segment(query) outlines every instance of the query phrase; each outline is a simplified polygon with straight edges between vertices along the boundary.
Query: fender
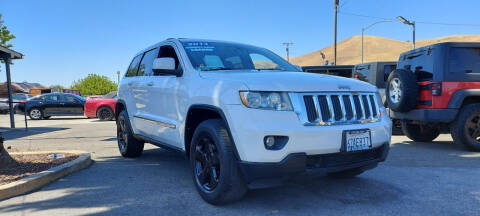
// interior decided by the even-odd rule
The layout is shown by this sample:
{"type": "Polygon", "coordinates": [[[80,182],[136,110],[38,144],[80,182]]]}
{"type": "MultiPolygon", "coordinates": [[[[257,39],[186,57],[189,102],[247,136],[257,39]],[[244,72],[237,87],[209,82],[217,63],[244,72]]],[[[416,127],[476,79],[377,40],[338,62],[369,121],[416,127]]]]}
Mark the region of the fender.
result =
{"type": "Polygon", "coordinates": [[[461,104],[462,105],[465,98],[472,96],[476,96],[480,97],[480,89],[463,89],[461,90],[457,90],[452,96],[450,102],[449,100],[448,108],[457,109],[461,108],[461,104]]]}
{"type": "MultiPolygon", "coordinates": [[[[199,108],[206,109],[213,111],[219,114],[221,118],[224,122],[226,126],[227,131],[230,138],[230,140],[233,145],[234,155],[238,162],[239,160],[240,162],[240,158],[237,150],[236,145],[233,138],[229,125],[225,115],[222,109],[218,107],[212,105],[204,104],[194,104],[190,106],[187,113],[190,113],[190,110],[195,108],[199,108]]],[[[187,143],[184,143],[186,149],[186,147],[187,143]]],[[[185,132],[184,135],[185,137],[185,132]]]]}

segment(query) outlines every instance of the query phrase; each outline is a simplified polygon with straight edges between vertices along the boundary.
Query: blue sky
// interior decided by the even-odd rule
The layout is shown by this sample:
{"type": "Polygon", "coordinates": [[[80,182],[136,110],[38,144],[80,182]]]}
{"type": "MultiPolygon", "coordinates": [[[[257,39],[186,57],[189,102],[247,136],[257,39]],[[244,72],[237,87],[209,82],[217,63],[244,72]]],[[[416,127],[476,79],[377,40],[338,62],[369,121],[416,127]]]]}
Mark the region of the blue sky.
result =
{"type": "MultiPolygon", "coordinates": [[[[54,0],[47,1],[37,0],[16,1],[0,0],[0,11],[7,26],[17,37],[13,42],[15,50],[19,51],[25,55],[25,59],[16,61],[12,68],[12,80],[17,81],[39,82],[45,85],[60,84],[69,87],[73,81],[92,73],[105,75],[116,81],[116,71],[124,72],[134,54],[142,48],[170,37],[182,37],[216,39],[247,43],[268,48],[280,55],[286,56],[282,42],[294,42],[290,56],[298,56],[331,45],[333,41],[333,0],[299,0],[293,1],[273,0],[269,1],[255,0],[217,0],[189,1],[185,0],[169,1],[84,0],[80,1],[54,0]]],[[[459,26],[424,24],[420,22],[460,23],[480,25],[480,1],[475,0],[340,0],[340,13],[338,17],[338,41],[361,33],[361,28],[380,19],[346,15],[350,13],[394,19],[398,15],[417,21],[417,36],[418,40],[457,34],[480,34],[480,26],[459,26]]],[[[381,36],[403,41],[411,40],[411,28],[397,21],[390,23],[382,23],[368,30],[365,34],[381,36]]],[[[1,67],[0,81],[5,81],[4,66],[1,67]]]]}

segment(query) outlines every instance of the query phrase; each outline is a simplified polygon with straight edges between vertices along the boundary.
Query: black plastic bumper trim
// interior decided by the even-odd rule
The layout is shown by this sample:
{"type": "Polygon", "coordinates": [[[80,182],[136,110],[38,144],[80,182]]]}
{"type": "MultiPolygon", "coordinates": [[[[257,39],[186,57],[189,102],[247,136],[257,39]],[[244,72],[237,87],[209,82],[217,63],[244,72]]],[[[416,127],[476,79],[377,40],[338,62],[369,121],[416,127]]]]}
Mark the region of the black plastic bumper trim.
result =
{"type": "Polygon", "coordinates": [[[417,109],[409,111],[404,113],[392,111],[393,110],[388,109],[387,113],[388,112],[391,118],[396,119],[416,120],[420,121],[429,122],[450,122],[454,120],[455,119],[458,112],[458,109],[417,109]]]}
{"type": "Polygon", "coordinates": [[[262,179],[269,179],[287,177],[297,174],[311,171],[320,172],[335,172],[358,167],[365,167],[366,170],[376,167],[376,164],[385,160],[389,151],[389,143],[385,143],[379,147],[367,151],[350,153],[342,152],[328,154],[314,155],[308,155],[305,153],[294,153],[287,155],[281,162],[250,162],[240,161],[239,164],[240,169],[248,183],[262,179]],[[330,163],[326,162],[333,159],[352,156],[365,153],[372,153],[377,151],[378,155],[374,158],[367,158],[364,160],[359,160],[351,163],[343,161],[330,163]],[[318,167],[312,165],[312,159],[320,161],[318,167]]]}

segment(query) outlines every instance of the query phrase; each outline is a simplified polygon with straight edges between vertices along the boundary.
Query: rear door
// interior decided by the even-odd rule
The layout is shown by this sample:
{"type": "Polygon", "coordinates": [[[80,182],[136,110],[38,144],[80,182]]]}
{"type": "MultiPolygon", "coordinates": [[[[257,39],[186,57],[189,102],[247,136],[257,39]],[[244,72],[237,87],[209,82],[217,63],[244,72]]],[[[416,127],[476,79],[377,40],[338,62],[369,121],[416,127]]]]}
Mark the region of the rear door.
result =
{"type": "Polygon", "coordinates": [[[139,67],[140,62],[143,56],[143,53],[134,57],[129,66],[125,75],[122,79],[120,83],[118,94],[119,98],[124,101],[126,106],[127,112],[129,116],[130,122],[135,133],[137,133],[137,131],[133,117],[137,110],[137,104],[135,96],[138,89],[137,85],[139,81],[137,76],[137,72],[139,67]]]}

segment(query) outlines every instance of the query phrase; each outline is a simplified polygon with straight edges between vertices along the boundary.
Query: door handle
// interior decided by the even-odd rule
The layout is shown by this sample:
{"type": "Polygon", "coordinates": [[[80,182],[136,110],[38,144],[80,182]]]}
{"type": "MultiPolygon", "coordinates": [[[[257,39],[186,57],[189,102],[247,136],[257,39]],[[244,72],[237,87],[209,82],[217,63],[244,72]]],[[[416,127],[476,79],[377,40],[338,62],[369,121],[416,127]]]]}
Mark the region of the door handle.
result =
{"type": "Polygon", "coordinates": [[[146,84],[149,86],[153,86],[153,82],[150,82],[146,84]]]}
{"type": "Polygon", "coordinates": [[[132,86],[134,84],[131,82],[127,84],[129,85],[127,86],[132,86]]]}

